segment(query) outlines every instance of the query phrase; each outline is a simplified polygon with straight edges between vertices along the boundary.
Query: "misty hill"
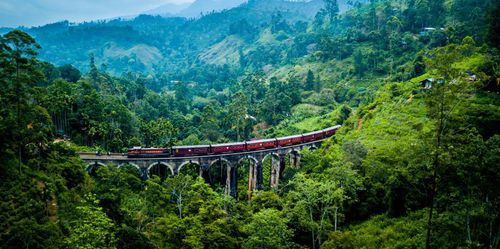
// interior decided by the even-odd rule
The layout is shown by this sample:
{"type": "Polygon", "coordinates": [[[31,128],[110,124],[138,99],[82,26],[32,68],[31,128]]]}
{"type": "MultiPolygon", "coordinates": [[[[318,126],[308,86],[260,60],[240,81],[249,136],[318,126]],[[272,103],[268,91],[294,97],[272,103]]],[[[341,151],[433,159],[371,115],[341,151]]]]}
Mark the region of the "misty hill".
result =
{"type": "Polygon", "coordinates": [[[187,17],[198,17],[203,14],[207,14],[214,11],[220,11],[226,9],[230,9],[235,7],[247,1],[245,0],[197,0],[177,14],[180,16],[187,17]]]}
{"type": "Polygon", "coordinates": [[[151,15],[170,16],[177,14],[183,10],[189,7],[191,4],[187,3],[180,4],[168,3],[162,5],[158,7],[145,12],[142,14],[151,15]]]}
{"type": "MultiPolygon", "coordinates": [[[[213,50],[213,46],[234,34],[245,37],[244,41],[239,48],[250,47],[261,31],[270,25],[273,19],[283,21],[282,25],[288,26],[300,21],[311,21],[316,13],[322,6],[322,0],[316,0],[309,2],[292,2],[280,0],[263,1],[263,0],[245,3],[238,7],[214,13],[190,20],[182,17],[165,17],[141,15],[133,19],[117,19],[108,21],[90,22],[74,25],[67,22],[62,22],[29,29],[25,30],[34,36],[41,45],[40,57],[57,65],[72,64],[84,71],[88,71],[88,59],[90,54],[95,55],[98,66],[102,64],[110,73],[119,74],[129,71],[134,72],[153,73],[164,72],[180,65],[191,64],[197,61],[200,56],[204,58],[220,58],[220,55],[207,56],[207,50],[213,50]]],[[[197,1],[191,6],[201,6],[210,2],[197,1]]]]}

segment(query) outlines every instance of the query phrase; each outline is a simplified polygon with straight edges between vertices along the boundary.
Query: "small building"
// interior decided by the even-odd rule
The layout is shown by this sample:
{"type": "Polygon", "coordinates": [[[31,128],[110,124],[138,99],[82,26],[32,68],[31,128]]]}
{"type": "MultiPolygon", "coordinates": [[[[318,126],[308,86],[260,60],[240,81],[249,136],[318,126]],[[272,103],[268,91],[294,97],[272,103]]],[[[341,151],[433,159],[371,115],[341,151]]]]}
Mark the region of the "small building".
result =
{"type": "Polygon", "coordinates": [[[468,78],[466,78],[470,81],[477,81],[478,79],[478,78],[475,73],[469,70],[467,71],[466,72],[467,76],[468,74],[468,78]]]}
{"type": "Polygon", "coordinates": [[[430,27],[425,27],[425,29],[424,27],[420,33],[419,32],[420,36],[427,36],[436,30],[436,28],[430,27]]]}
{"type": "Polygon", "coordinates": [[[423,89],[426,90],[431,89],[432,87],[432,85],[435,80],[432,78],[428,78],[420,82],[423,89]]]}

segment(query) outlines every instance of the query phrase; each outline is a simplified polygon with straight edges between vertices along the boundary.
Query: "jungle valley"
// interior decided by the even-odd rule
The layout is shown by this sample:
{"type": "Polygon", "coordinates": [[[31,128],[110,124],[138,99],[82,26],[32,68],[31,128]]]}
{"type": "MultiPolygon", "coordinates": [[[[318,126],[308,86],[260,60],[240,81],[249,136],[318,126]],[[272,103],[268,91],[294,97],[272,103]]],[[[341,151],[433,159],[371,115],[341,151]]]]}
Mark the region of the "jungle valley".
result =
{"type": "Polygon", "coordinates": [[[362,1],[330,0],[295,1],[279,0],[250,0],[235,7],[209,12],[193,17],[147,15],[79,23],[64,21],[36,27],[0,28],[0,248],[350,248],[500,248],[500,21],[500,0],[370,0],[362,1]],[[237,195],[232,197],[225,193],[221,167],[210,171],[211,183],[199,175],[199,168],[192,164],[173,176],[158,168],[146,179],[131,165],[90,167],[80,158],[79,152],[122,153],[135,146],[163,148],[172,146],[214,144],[280,137],[320,130],[335,125],[342,125],[333,137],[326,139],[318,149],[300,151],[300,167],[292,167],[288,159],[277,186],[269,186],[271,161],[262,162],[264,187],[254,191],[248,189],[248,163],[238,165],[237,195]]]}

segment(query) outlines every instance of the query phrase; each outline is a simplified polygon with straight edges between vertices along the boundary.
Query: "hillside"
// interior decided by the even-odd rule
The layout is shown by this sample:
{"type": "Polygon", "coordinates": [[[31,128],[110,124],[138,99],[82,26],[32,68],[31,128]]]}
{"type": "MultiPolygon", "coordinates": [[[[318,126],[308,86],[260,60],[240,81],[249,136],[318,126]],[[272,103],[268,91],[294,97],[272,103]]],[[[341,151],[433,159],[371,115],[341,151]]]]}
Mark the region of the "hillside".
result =
{"type": "MultiPolygon", "coordinates": [[[[247,47],[252,48],[252,41],[262,28],[270,24],[273,15],[277,15],[287,23],[294,24],[300,21],[311,21],[324,3],[320,0],[316,0],[308,2],[295,2],[280,0],[264,1],[256,0],[232,9],[228,7],[238,4],[225,1],[219,1],[229,9],[209,15],[205,15],[197,19],[191,20],[173,17],[166,18],[141,15],[131,20],[119,19],[109,21],[71,25],[67,22],[57,23],[30,29],[26,31],[36,37],[41,46],[40,57],[57,65],[72,64],[84,71],[88,71],[88,55],[93,53],[98,64],[105,63],[111,74],[126,71],[159,74],[171,66],[156,60],[138,63],[131,65],[124,65],[124,61],[135,60],[132,55],[126,56],[119,60],[108,58],[102,52],[107,43],[111,42],[122,48],[127,50],[137,45],[142,44],[155,47],[167,61],[179,64],[191,63],[217,43],[234,33],[234,29],[248,34],[238,34],[249,40],[247,47]],[[238,26],[243,21],[249,25],[245,27],[238,26]],[[54,49],[59,50],[57,54],[53,53],[54,49]],[[86,37],[83,41],[80,37],[86,37]],[[152,64],[156,70],[152,69],[152,64]]],[[[190,6],[194,9],[197,5],[217,6],[211,2],[197,1],[190,6]]],[[[340,8],[345,11],[348,6],[341,2],[340,8]]],[[[157,14],[156,10],[147,14],[157,14]]]]}

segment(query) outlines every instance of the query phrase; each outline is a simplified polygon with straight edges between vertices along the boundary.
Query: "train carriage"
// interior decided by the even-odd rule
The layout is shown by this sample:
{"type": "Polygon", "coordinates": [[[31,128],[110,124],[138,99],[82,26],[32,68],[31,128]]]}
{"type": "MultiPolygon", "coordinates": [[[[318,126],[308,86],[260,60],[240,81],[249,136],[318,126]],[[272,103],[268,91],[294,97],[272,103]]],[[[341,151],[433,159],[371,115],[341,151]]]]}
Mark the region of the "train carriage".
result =
{"type": "Polygon", "coordinates": [[[278,146],[283,147],[298,144],[302,143],[302,135],[293,135],[295,136],[290,136],[277,138],[277,140],[278,146]]]}
{"type": "Polygon", "coordinates": [[[246,142],[246,146],[248,151],[251,151],[265,149],[274,148],[277,146],[276,141],[276,139],[261,139],[259,140],[255,140],[246,142]]]}
{"type": "Polygon", "coordinates": [[[173,146],[172,149],[174,156],[178,157],[183,156],[202,155],[206,155],[210,153],[210,145],[191,145],[187,146],[173,146]]]}
{"type": "Polygon", "coordinates": [[[171,156],[170,150],[165,148],[150,148],[134,147],[130,149],[129,148],[127,155],[129,157],[138,157],[136,158],[143,157],[167,157],[171,156]]]}
{"type": "Polygon", "coordinates": [[[241,152],[246,151],[246,149],[245,142],[241,142],[237,143],[233,143],[219,144],[211,145],[211,153],[214,154],[219,154],[237,152],[241,152]]]}
{"type": "Polygon", "coordinates": [[[330,137],[334,135],[335,135],[336,131],[342,126],[338,125],[336,126],[330,127],[323,130],[324,132],[324,136],[325,138],[330,137]]]}
{"type": "Polygon", "coordinates": [[[302,134],[304,144],[306,142],[308,142],[315,141],[324,138],[324,132],[322,131],[315,131],[313,132],[302,134]]]}

